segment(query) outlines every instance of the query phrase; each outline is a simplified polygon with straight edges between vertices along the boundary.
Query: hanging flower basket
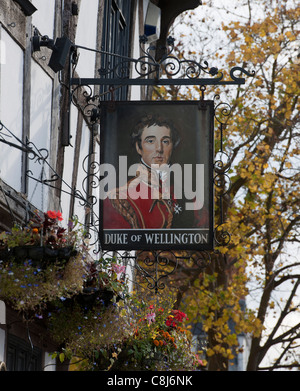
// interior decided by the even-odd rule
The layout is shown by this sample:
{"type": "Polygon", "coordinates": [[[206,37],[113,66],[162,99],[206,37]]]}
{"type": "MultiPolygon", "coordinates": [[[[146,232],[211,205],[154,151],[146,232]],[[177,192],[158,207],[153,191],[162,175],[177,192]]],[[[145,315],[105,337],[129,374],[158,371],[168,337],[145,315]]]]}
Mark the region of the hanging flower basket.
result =
{"type": "MultiPolygon", "coordinates": [[[[148,301],[140,300],[139,295],[130,294],[123,301],[107,308],[96,306],[91,310],[85,312],[79,302],[67,308],[62,308],[50,319],[52,336],[56,342],[63,346],[64,355],[75,358],[74,362],[79,370],[126,371],[161,371],[196,370],[205,365],[192,350],[191,337],[185,325],[188,316],[181,311],[172,309],[175,300],[168,295],[160,299],[156,298],[150,306],[148,301]]],[[[55,352],[54,357],[61,353],[55,352]]]]}
{"type": "Polygon", "coordinates": [[[105,288],[99,288],[85,287],[75,298],[76,302],[77,302],[85,308],[90,310],[94,306],[100,304],[105,307],[109,307],[113,302],[117,302],[123,298],[111,289],[105,288]]]}
{"type": "Polygon", "coordinates": [[[9,302],[14,308],[19,309],[31,310],[45,306],[49,302],[62,296],[71,297],[81,292],[86,278],[85,260],[88,255],[88,250],[83,241],[83,232],[74,229],[77,223],[76,221],[71,221],[68,228],[62,228],[59,223],[62,219],[60,212],[49,211],[41,216],[37,213],[24,227],[14,226],[11,232],[0,232],[0,299],[9,302]]]}
{"type": "Polygon", "coordinates": [[[79,305],[86,310],[91,310],[93,307],[98,306],[107,308],[113,304],[118,302],[126,296],[128,292],[123,276],[125,267],[120,266],[110,260],[93,261],[95,260],[85,263],[85,267],[87,276],[82,291],[65,302],[66,305],[72,305],[75,303],[79,305]]]}
{"type": "Polygon", "coordinates": [[[10,252],[8,248],[2,248],[4,249],[0,249],[0,262],[2,261],[6,261],[11,258],[10,252]]]}
{"type": "Polygon", "coordinates": [[[23,263],[27,258],[33,261],[47,262],[61,260],[67,261],[72,257],[78,254],[78,248],[83,244],[78,242],[82,239],[82,233],[78,234],[74,229],[76,222],[72,221],[69,224],[68,229],[61,227],[59,223],[62,219],[61,212],[49,211],[42,216],[37,213],[28,223],[25,227],[14,226],[11,232],[4,232],[0,233],[0,260],[5,261],[13,259],[17,262],[23,263]]]}
{"type": "Polygon", "coordinates": [[[24,260],[26,261],[0,263],[0,300],[4,301],[17,310],[34,311],[38,312],[50,303],[61,297],[68,298],[80,293],[82,289],[86,275],[86,271],[80,255],[75,257],[64,263],[57,262],[45,263],[41,266],[40,261],[24,260]]]}
{"type": "Polygon", "coordinates": [[[53,249],[53,248],[45,246],[17,246],[12,248],[10,252],[8,252],[9,256],[6,258],[14,258],[16,262],[22,262],[26,259],[29,259],[33,261],[46,261],[44,262],[61,260],[68,261],[72,257],[77,255],[78,251],[71,246],[60,248],[53,249]]]}

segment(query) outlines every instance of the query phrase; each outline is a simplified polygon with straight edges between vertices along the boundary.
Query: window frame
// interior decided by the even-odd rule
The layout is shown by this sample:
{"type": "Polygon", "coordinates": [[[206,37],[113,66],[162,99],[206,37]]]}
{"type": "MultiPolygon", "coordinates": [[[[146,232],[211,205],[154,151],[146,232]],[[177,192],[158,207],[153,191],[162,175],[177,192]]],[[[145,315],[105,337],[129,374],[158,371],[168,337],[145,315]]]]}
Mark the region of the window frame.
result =
{"type": "MultiPolygon", "coordinates": [[[[103,28],[101,50],[109,53],[116,54],[120,56],[129,57],[130,53],[130,44],[132,20],[132,10],[133,5],[131,1],[117,0],[107,0],[105,4],[103,16],[103,28]]],[[[114,69],[120,62],[120,58],[109,54],[103,54],[101,57],[101,69],[105,70],[114,69]]],[[[114,99],[119,100],[127,100],[129,90],[128,86],[123,86],[114,91],[114,99]]],[[[111,100],[111,94],[105,94],[107,86],[100,86],[100,96],[103,95],[103,100],[111,100]]],[[[115,78],[115,72],[113,71],[104,75],[105,78],[115,78]]]]}
{"type": "Polygon", "coordinates": [[[42,353],[43,353],[41,349],[31,344],[23,339],[12,334],[8,333],[7,340],[6,365],[8,371],[42,371],[42,353]],[[20,365],[22,358],[25,363],[20,365]]]}

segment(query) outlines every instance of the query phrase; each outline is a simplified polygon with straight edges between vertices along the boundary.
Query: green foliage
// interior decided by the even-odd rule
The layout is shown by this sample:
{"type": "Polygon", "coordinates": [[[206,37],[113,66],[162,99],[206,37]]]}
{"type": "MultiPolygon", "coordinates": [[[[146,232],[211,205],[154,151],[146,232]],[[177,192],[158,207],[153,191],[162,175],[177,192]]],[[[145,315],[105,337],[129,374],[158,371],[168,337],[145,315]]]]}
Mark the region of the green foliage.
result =
{"type": "Polygon", "coordinates": [[[16,262],[12,259],[9,263],[0,264],[0,298],[11,305],[10,306],[18,310],[33,310],[37,313],[42,312],[50,302],[60,297],[70,297],[82,291],[83,285],[86,278],[86,270],[82,261],[82,253],[65,262],[56,262],[38,266],[32,263],[31,259],[16,262]]]}
{"type": "Polygon", "coordinates": [[[31,218],[26,226],[15,225],[10,232],[0,232],[0,249],[11,249],[20,246],[45,246],[52,249],[56,249],[65,247],[69,247],[81,249],[85,246],[84,239],[85,234],[84,229],[80,226],[76,217],[68,222],[68,228],[65,228],[60,225],[62,219],[60,211],[47,211],[41,215],[37,210],[32,218],[31,218]]]}
{"type": "MultiPolygon", "coordinates": [[[[67,351],[73,357],[70,369],[75,370],[184,370],[194,370],[198,367],[204,365],[192,351],[191,346],[190,335],[184,325],[187,318],[183,312],[171,310],[174,303],[169,297],[161,298],[160,302],[156,301],[152,304],[142,299],[140,295],[134,293],[107,307],[98,304],[88,311],[79,306],[73,306],[67,317],[64,309],[64,316],[59,310],[56,320],[52,315],[52,331],[54,336],[58,320],[64,332],[59,341],[64,343],[65,347],[63,352],[67,351]],[[68,330],[63,326],[68,324],[68,330]]],[[[59,357],[59,351],[55,354],[59,357]]]]}
{"type": "Polygon", "coordinates": [[[66,298],[77,294],[82,291],[88,272],[86,268],[86,260],[88,256],[88,250],[84,242],[84,232],[81,228],[77,228],[77,220],[69,222],[69,229],[62,228],[59,223],[62,219],[60,212],[48,211],[41,216],[37,211],[26,227],[14,226],[11,232],[1,232],[0,237],[0,298],[17,310],[34,311],[40,315],[48,304],[60,297],[66,298]],[[38,255],[32,253],[37,249],[38,255]],[[16,249],[21,249],[21,253],[17,252],[16,249]],[[31,250],[32,254],[27,251],[31,250]]]}

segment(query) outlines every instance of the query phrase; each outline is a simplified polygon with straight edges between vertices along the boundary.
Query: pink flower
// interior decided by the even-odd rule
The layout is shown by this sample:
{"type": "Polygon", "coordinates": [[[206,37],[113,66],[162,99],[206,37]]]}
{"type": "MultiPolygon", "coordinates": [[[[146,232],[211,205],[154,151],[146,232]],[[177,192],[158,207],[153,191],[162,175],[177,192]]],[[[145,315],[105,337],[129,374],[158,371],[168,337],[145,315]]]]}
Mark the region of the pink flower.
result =
{"type": "Polygon", "coordinates": [[[201,360],[197,354],[195,354],[195,356],[197,363],[201,365],[202,366],[204,366],[204,364],[202,360],[201,360]]]}
{"type": "Polygon", "coordinates": [[[147,321],[148,319],[148,324],[151,324],[153,322],[154,324],[156,315],[153,311],[153,313],[149,313],[146,315],[147,321]]]}
{"type": "Polygon", "coordinates": [[[123,272],[124,273],[125,273],[126,267],[121,265],[115,264],[113,264],[112,267],[113,271],[117,274],[117,279],[119,279],[123,272]]]}

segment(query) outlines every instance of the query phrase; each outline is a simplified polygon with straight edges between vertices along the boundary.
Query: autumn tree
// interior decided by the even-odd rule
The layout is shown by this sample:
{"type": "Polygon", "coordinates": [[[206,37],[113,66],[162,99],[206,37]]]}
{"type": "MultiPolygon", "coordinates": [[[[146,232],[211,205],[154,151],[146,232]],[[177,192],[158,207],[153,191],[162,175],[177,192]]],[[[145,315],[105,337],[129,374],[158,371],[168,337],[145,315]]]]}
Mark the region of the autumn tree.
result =
{"type": "MultiPolygon", "coordinates": [[[[227,370],[229,361],[238,350],[237,333],[244,332],[251,337],[251,343],[247,367],[249,371],[299,368],[300,317],[299,285],[300,281],[299,238],[300,215],[299,210],[299,97],[300,87],[299,64],[299,30],[300,8],[296,1],[275,0],[258,2],[249,0],[242,2],[233,1],[229,9],[217,8],[218,1],[210,1],[195,12],[184,15],[173,32],[178,37],[177,52],[183,58],[205,59],[205,52],[225,71],[239,65],[250,71],[255,70],[255,77],[249,78],[244,86],[224,88],[206,88],[205,97],[213,99],[218,94],[231,105],[231,114],[224,119],[224,151],[228,157],[226,163],[231,185],[223,200],[222,209],[224,216],[223,230],[232,236],[228,245],[217,247],[218,252],[211,255],[210,267],[200,274],[187,272],[179,299],[182,306],[186,305],[190,316],[195,321],[201,321],[208,337],[207,356],[209,370],[227,370]],[[239,304],[242,297],[247,297],[248,310],[243,312],[239,304]],[[230,318],[235,322],[235,334],[227,327],[230,318]],[[226,17],[213,20],[216,11],[222,12],[226,17]],[[215,41],[218,33],[222,40],[215,41]],[[272,359],[265,360],[272,352],[272,359]]],[[[154,99],[198,99],[202,92],[197,88],[161,87],[154,90],[154,99]]],[[[181,270],[184,276],[184,265],[181,270]]]]}

